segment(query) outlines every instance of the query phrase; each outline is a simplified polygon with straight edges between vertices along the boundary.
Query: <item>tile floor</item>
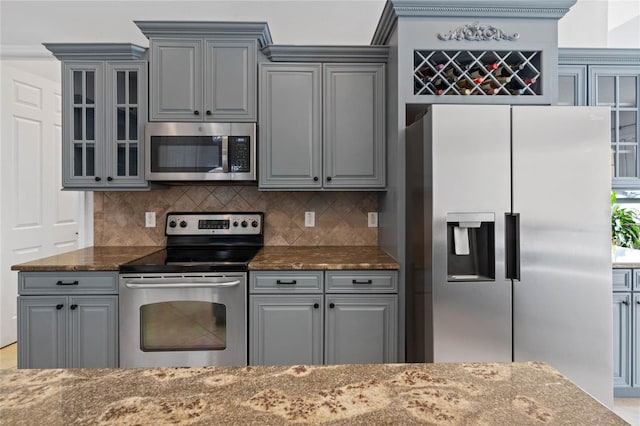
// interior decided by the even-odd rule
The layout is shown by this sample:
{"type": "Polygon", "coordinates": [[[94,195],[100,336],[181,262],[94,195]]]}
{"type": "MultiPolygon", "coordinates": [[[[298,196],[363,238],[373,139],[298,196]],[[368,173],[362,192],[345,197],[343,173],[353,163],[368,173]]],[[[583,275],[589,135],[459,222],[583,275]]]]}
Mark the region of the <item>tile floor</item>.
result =
{"type": "MultiPolygon", "coordinates": [[[[640,398],[615,398],[613,411],[633,426],[640,426],[640,398]]],[[[17,344],[13,344],[0,349],[0,369],[13,369],[17,368],[17,344]]]]}

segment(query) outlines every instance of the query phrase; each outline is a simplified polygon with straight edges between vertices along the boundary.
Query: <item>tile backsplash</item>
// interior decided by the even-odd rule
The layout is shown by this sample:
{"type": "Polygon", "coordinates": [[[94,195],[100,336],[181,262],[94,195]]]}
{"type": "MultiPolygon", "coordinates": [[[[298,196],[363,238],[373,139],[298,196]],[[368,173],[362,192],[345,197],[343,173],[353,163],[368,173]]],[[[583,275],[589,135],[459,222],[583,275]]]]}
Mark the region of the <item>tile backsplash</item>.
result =
{"type": "Polygon", "coordinates": [[[164,230],[167,212],[216,211],[259,211],[265,213],[265,245],[291,246],[360,245],[377,245],[378,228],[368,228],[367,223],[367,213],[377,211],[377,195],[373,192],[261,192],[254,186],[175,185],[166,189],[143,192],[134,191],[118,192],[94,192],[94,246],[134,245],[165,246],[164,230]],[[157,226],[153,228],[145,228],[145,214],[149,211],[156,212],[157,226]],[[309,228],[304,226],[304,211],[315,211],[315,227],[309,228]]]}

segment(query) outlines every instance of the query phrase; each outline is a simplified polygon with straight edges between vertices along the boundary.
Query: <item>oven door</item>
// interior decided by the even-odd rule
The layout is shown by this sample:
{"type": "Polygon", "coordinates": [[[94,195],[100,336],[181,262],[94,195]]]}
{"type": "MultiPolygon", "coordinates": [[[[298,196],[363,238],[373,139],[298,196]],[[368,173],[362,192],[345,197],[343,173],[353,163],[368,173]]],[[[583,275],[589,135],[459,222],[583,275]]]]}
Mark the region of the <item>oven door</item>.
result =
{"type": "Polygon", "coordinates": [[[246,314],[247,296],[246,273],[214,273],[210,274],[146,274],[142,275],[128,274],[120,276],[119,305],[120,367],[191,367],[221,365],[247,365],[247,329],[246,314]]]}

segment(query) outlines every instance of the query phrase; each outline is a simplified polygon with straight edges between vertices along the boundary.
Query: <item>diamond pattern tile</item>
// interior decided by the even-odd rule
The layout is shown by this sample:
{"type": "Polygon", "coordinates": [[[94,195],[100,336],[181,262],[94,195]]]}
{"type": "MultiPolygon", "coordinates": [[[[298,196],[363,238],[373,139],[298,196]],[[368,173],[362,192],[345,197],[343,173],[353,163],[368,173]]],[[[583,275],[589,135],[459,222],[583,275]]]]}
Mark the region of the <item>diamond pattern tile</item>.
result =
{"type": "Polygon", "coordinates": [[[377,195],[373,192],[282,192],[278,191],[260,192],[255,186],[189,185],[174,185],[167,189],[144,192],[94,192],[94,244],[98,246],[133,245],[163,246],[165,242],[164,230],[167,211],[259,211],[265,213],[265,245],[294,246],[377,245],[377,228],[367,228],[367,212],[377,211],[377,195]],[[144,215],[145,211],[155,211],[157,216],[157,228],[144,228],[144,215]],[[304,226],[304,211],[316,211],[316,226],[310,229],[304,226]]]}

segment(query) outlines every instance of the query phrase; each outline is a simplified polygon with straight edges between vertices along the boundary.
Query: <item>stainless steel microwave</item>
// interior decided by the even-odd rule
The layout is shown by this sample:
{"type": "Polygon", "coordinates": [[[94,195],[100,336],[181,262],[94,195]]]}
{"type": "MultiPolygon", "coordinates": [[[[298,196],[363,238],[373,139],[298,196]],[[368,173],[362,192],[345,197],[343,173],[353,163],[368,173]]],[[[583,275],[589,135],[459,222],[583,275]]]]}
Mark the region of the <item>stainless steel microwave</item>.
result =
{"type": "Polygon", "coordinates": [[[148,122],[145,127],[145,179],[151,181],[256,181],[256,123],[198,123],[176,122],[148,122]]]}

